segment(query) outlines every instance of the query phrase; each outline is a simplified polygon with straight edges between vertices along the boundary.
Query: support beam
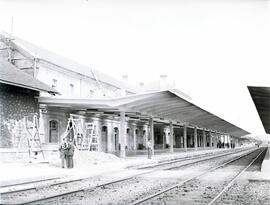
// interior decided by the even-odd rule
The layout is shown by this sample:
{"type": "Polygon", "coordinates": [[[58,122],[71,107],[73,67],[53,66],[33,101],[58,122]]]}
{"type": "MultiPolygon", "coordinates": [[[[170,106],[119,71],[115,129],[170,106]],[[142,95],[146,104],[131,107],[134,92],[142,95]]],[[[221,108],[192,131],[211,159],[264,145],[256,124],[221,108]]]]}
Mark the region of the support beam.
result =
{"type": "Polygon", "coordinates": [[[197,133],[197,129],[195,126],[194,131],[194,147],[196,151],[198,146],[197,133]]]}
{"type": "Polygon", "coordinates": [[[137,150],[137,139],[136,128],[136,124],[133,128],[133,149],[136,150],[137,150]]]}
{"type": "Polygon", "coordinates": [[[224,135],[220,135],[221,141],[224,146],[224,147],[221,148],[225,148],[225,140],[224,135]]]}
{"type": "Polygon", "coordinates": [[[235,141],[235,146],[239,147],[239,138],[236,138],[235,141]]]}
{"type": "Polygon", "coordinates": [[[215,148],[217,148],[217,145],[219,141],[218,134],[219,133],[215,132],[215,136],[216,140],[215,148]]]}
{"type": "Polygon", "coordinates": [[[206,141],[206,136],[205,129],[203,129],[203,147],[206,148],[207,147],[206,144],[207,146],[206,141]]]}
{"type": "Polygon", "coordinates": [[[231,148],[233,148],[234,144],[234,138],[235,137],[231,136],[231,148]]]}
{"type": "Polygon", "coordinates": [[[126,156],[126,148],[125,150],[126,144],[126,123],[125,112],[121,111],[120,114],[120,133],[119,137],[120,147],[120,156],[121,158],[125,158],[126,156]]]}
{"type": "Polygon", "coordinates": [[[109,147],[111,147],[110,143],[111,145],[111,138],[113,138],[113,136],[112,132],[113,128],[111,128],[111,124],[109,123],[106,124],[107,130],[107,137],[106,135],[107,139],[107,147],[106,147],[108,154],[111,150],[111,148],[109,147]]]}
{"type": "Polygon", "coordinates": [[[171,121],[170,122],[170,152],[173,153],[174,138],[174,134],[173,125],[171,121]]]}
{"type": "Polygon", "coordinates": [[[149,121],[150,125],[150,138],[152,149],[152,157],[154,154],[154,142],[155,144],[154,139],[154,121],[152,117],[150,119],[150,123],[149,121]]]}
{"type": "Polygon", "coordinates": [[[185,124],[183,128],[184,140],[184,148],[186,152],[187,150],[187,128],[185,124]]]}
{"type": "Polygon", "coordinates": [[[142,132],[143,134],[143,138],[144,136],[143,141],[144,139],[143,144],[146,148],[147,150],[147,144],[149,136],[148,137],[149,132],[149,128],[146,124],[145,126],[144,124],[142,132]]]}
{"type": "Polygon", "coordinates": [[[166,133],[164,128],[163,127],[162,136],[163,140],[163,144],[162,148],[165,149],[166,147],[166,133]]]}
{"type": "Polygon", "coordinates": [[[209,131],[209,135],[210,143],[210,148],[212,148],[212,135],[211,131],[209,131]]]}

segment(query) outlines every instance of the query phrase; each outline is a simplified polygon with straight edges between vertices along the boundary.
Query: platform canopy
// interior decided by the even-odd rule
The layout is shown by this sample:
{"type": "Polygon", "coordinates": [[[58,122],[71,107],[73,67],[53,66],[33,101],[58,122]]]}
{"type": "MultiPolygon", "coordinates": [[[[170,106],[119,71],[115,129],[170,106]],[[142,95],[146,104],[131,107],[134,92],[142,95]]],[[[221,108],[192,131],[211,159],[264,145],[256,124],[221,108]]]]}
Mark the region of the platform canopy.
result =
{"type": "Polygon", "coordinates": [[[249,91],[261,120],[263,125],[266,132],[266,133],[270,134],[270,87],[260,87],[248,86],[249,91]]]}
{"type": "Polygon", "coordinates": [[[96,108],[97,111],[108,111],[110,110],[116,112],[122,111],[136,113],[139,118],[142,115],[177,122],[187,125],[195,126],[199,128],[205,128],[212,131],[216,131],[220,133],[224,133],[239,137],[250,133],[205,110],[194,104],[184,97],[176,90],[164,90],[166,91],[161,91],[139,94],[126,96],[124,97],[109,99],[71,99],[49,98],[40,98],[39,102],[48,106],[63,107],[68,107],[73,110],[88,109],[92,109],[96,108]]]}

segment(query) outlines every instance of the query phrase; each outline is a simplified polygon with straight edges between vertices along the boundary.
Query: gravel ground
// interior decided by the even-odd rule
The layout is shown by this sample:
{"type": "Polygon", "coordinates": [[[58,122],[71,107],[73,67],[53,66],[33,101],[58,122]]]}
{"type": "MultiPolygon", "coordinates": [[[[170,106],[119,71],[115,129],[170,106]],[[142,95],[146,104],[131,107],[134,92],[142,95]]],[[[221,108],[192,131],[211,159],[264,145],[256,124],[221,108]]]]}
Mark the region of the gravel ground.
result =
{"type": "Polygon", "coordinates": [[[17,192],[9,194],[1,194],[1,203],[16,203],[20,202],[21,203],[25,201],[28,201],[32,199],[37,199],[61,193],[64,193],[68,191],[76,190],[84,188],[88,188],[92,187],[118,179],[129,177],[134,175],[137,174],[145,172],[146,171],[130,170],[124,170],[126,171],[118,172],[119,173],[114,172],[112,177],[112,173],[101,176],[92,177],[81,181],[79,181],[68,183],[57,185],[47,186],[45,185],[32,190],[27,191],[17,192]]]}
{"type": "Polygon", "coordinates": [[[261,168],[261,164],[264,158],[266,152],[265,150],[264,154],[255,161],[254,165],[249,168],[237,181],[234,186],[229,189],[221,198],[217,203],[218,204],[226,204],[233,205],[231,204],[258,205],[270,205],[270,180],[265,180],[258,177],[256,177],[256,173],[260,172],[261,168]]]}
{"type": "MultiPolygon", "coordinates": [[[[90,192],[91,191],[86,191],[82,193],[74,194],[73,196],[69,196],[57,202],[60,204],[115,204],[129,204],[131,196],[135,200],[143,196],[145,192],[150,193],[154,193],[165,188],[169,184],[175,183],[175,179],[167,180],[169,179],[155,179],[154,181],[151,179],[137,177],[130,180],[119,183],[113,184],[103,187],[99,188],[94,191],[90,192]]],[[[49,202],[44,204],[51,204],[49,202]]]]}
{"type": "MultiPolygon", "coordinates": [[[[127,204],[131,202],[145,197],[151,194],[153,194],[163,189],[179,182],[183,181],[191,176],[191,174],[196,174],[203,169],[206,169],[210,167],[215,166],[236,156],[240,155],[239,153],[228,156],[225,156],[221,158],[213,159],[210,161],[206,161],[202,162],[203,166],[199,163],[194,164],[186,167],[182,170],[162,171],[158,171],[138,177],[133,178],[129,180],[105,186],[97,189],[93,191],[86,191],[74,194],[64,197],[52,203],[65,204],[127,204]]],[[[51,204],[52,202],[41,203],[44,204],[51,204]]]]}
{"type": "Polygon", "coordinates": [[[235,205],[233,204],[240,205],[269,205],[270,203],[270,181],[262,180],[250,180],[244,179],[241,177],[231,189],[222,196],[222,198],[215,204],[220,204],[235,205]]]}
{"type": "MultiPolygon", "coordinates": [[[[172,190],[158,197],[144,203],[142,204],[183,204],[187,205],[192,204],[199,204],[199,205],[208,203],[230,182],[238,172],[244,168],[243,166],[245,166],[259,153],[258,151],[251,155],[241,159],[223,168],[219,169],[207,174],[202,176],[198,179],[191,181],[182,186],[172,190]]],[[[233,201],[228,200],[231,202],[233,201]]],[[[233,204],[235,203],[228,203],[233,204]]],[[[252,204],[254,203],[249,203],[252,204]]]]}
{"type": "MultiPolygon", "coordinates": [[[[197,163],[183,167],[177,170],[158,171],[138,177],[135,177],[127,181],[115,183],[116,184],[107,185],[97,189],[89,191],[85,191],[59,198],[53,201],[38,203],[39,204],[114,204],[127,204],[135,200],[137,200],[159,191],[167,187],[180,182],[188,178],[193,174],[196,174],[201,171],[220,164],[221,163],[241,154],[237,153],[232,155],[197,163]]],[[[130,176],[147,171],[148,170],[126,170],[125,172],[110,174],[90,179],[77,182],[49,187],[45,187],[30,191],[15,193],[11,195],[1,196],[1,200],[8,201],[20,201],[29,200],[30,198],[40,198],[43,196],[48,196],[52,194],[61,193],[84,187],[92,187],[113,180],[130,176]]],[[[221,178],[226,179],[231,175],[231,171],[227,172],[229,173],[217,172],[214,177],[208,177],[206,181],[196,181],[192,184],[186,187],[185,188],[181,196],[188,196],[188,192],[195,191],[195,197],[187,197],[187,204],[193,204],[194,200],[196,201],[200,193],[201,189],[196,192],[197,189],[204,186],[205,184],[214,183],[216,178],[216,185],[218,185],[221,178]]],[[[210,186],[206,189],[214,189],[216,186],[210,186]]],[[[210,196],[206,196],[207,200],[210,196]]],[[[158,202],[162,202],[161,198],[158,202]]]]}

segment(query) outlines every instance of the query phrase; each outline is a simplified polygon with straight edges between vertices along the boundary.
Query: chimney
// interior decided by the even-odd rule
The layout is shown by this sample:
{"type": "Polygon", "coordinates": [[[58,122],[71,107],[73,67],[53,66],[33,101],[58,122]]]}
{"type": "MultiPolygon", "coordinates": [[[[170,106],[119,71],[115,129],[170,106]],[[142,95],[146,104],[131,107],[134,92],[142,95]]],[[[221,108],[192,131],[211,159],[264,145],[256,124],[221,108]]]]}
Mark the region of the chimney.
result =
{"type": "MultiPolygon", "coordinates": [[[[128,83],[128,75],[124,74],[123,76],[122,74],[122,80],[125,85],[129,84],[128,83]]],[[[121,93],[120,91],[121,95],[120,93],[121,96],[126,96],[126,89],[125,88],[121,88],[121,93]]]]}
{"type": "Polygon", "coordinates": [[[126,75],[122,75],[122,79],[124,82],[128,82],[128,75],[124,74],[126,75]]]}
{"type": "Polygon", "coordinates": [[[139,82],[138,87],[139,92],[144,92],[145,90],[144,83],[143,82],[139,82]]]}
{"type": "Polygon", "coordinates": [[[160,75],[159,88],[160,90],[164,90],[168,89],[167,75],[163,74],[164,75],[160,75]]]}

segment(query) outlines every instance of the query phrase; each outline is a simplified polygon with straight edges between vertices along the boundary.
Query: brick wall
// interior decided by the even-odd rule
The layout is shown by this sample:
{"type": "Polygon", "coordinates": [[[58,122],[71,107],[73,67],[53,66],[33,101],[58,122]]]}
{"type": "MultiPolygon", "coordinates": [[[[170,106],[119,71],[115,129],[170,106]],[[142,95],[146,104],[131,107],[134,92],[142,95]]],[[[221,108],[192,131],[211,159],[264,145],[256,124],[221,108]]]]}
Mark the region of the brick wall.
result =
{"type": "Polygon", "coordinates": [[[0,147],[12,147],[16,144],[8,128],[10,126],[15,122],[23,119],[24,116],[33,113],[38,113],[38,99],[34,97],[36,97],[39,93],[35,91],[14,86],[4,84],[0,83],[0,147]]]}

